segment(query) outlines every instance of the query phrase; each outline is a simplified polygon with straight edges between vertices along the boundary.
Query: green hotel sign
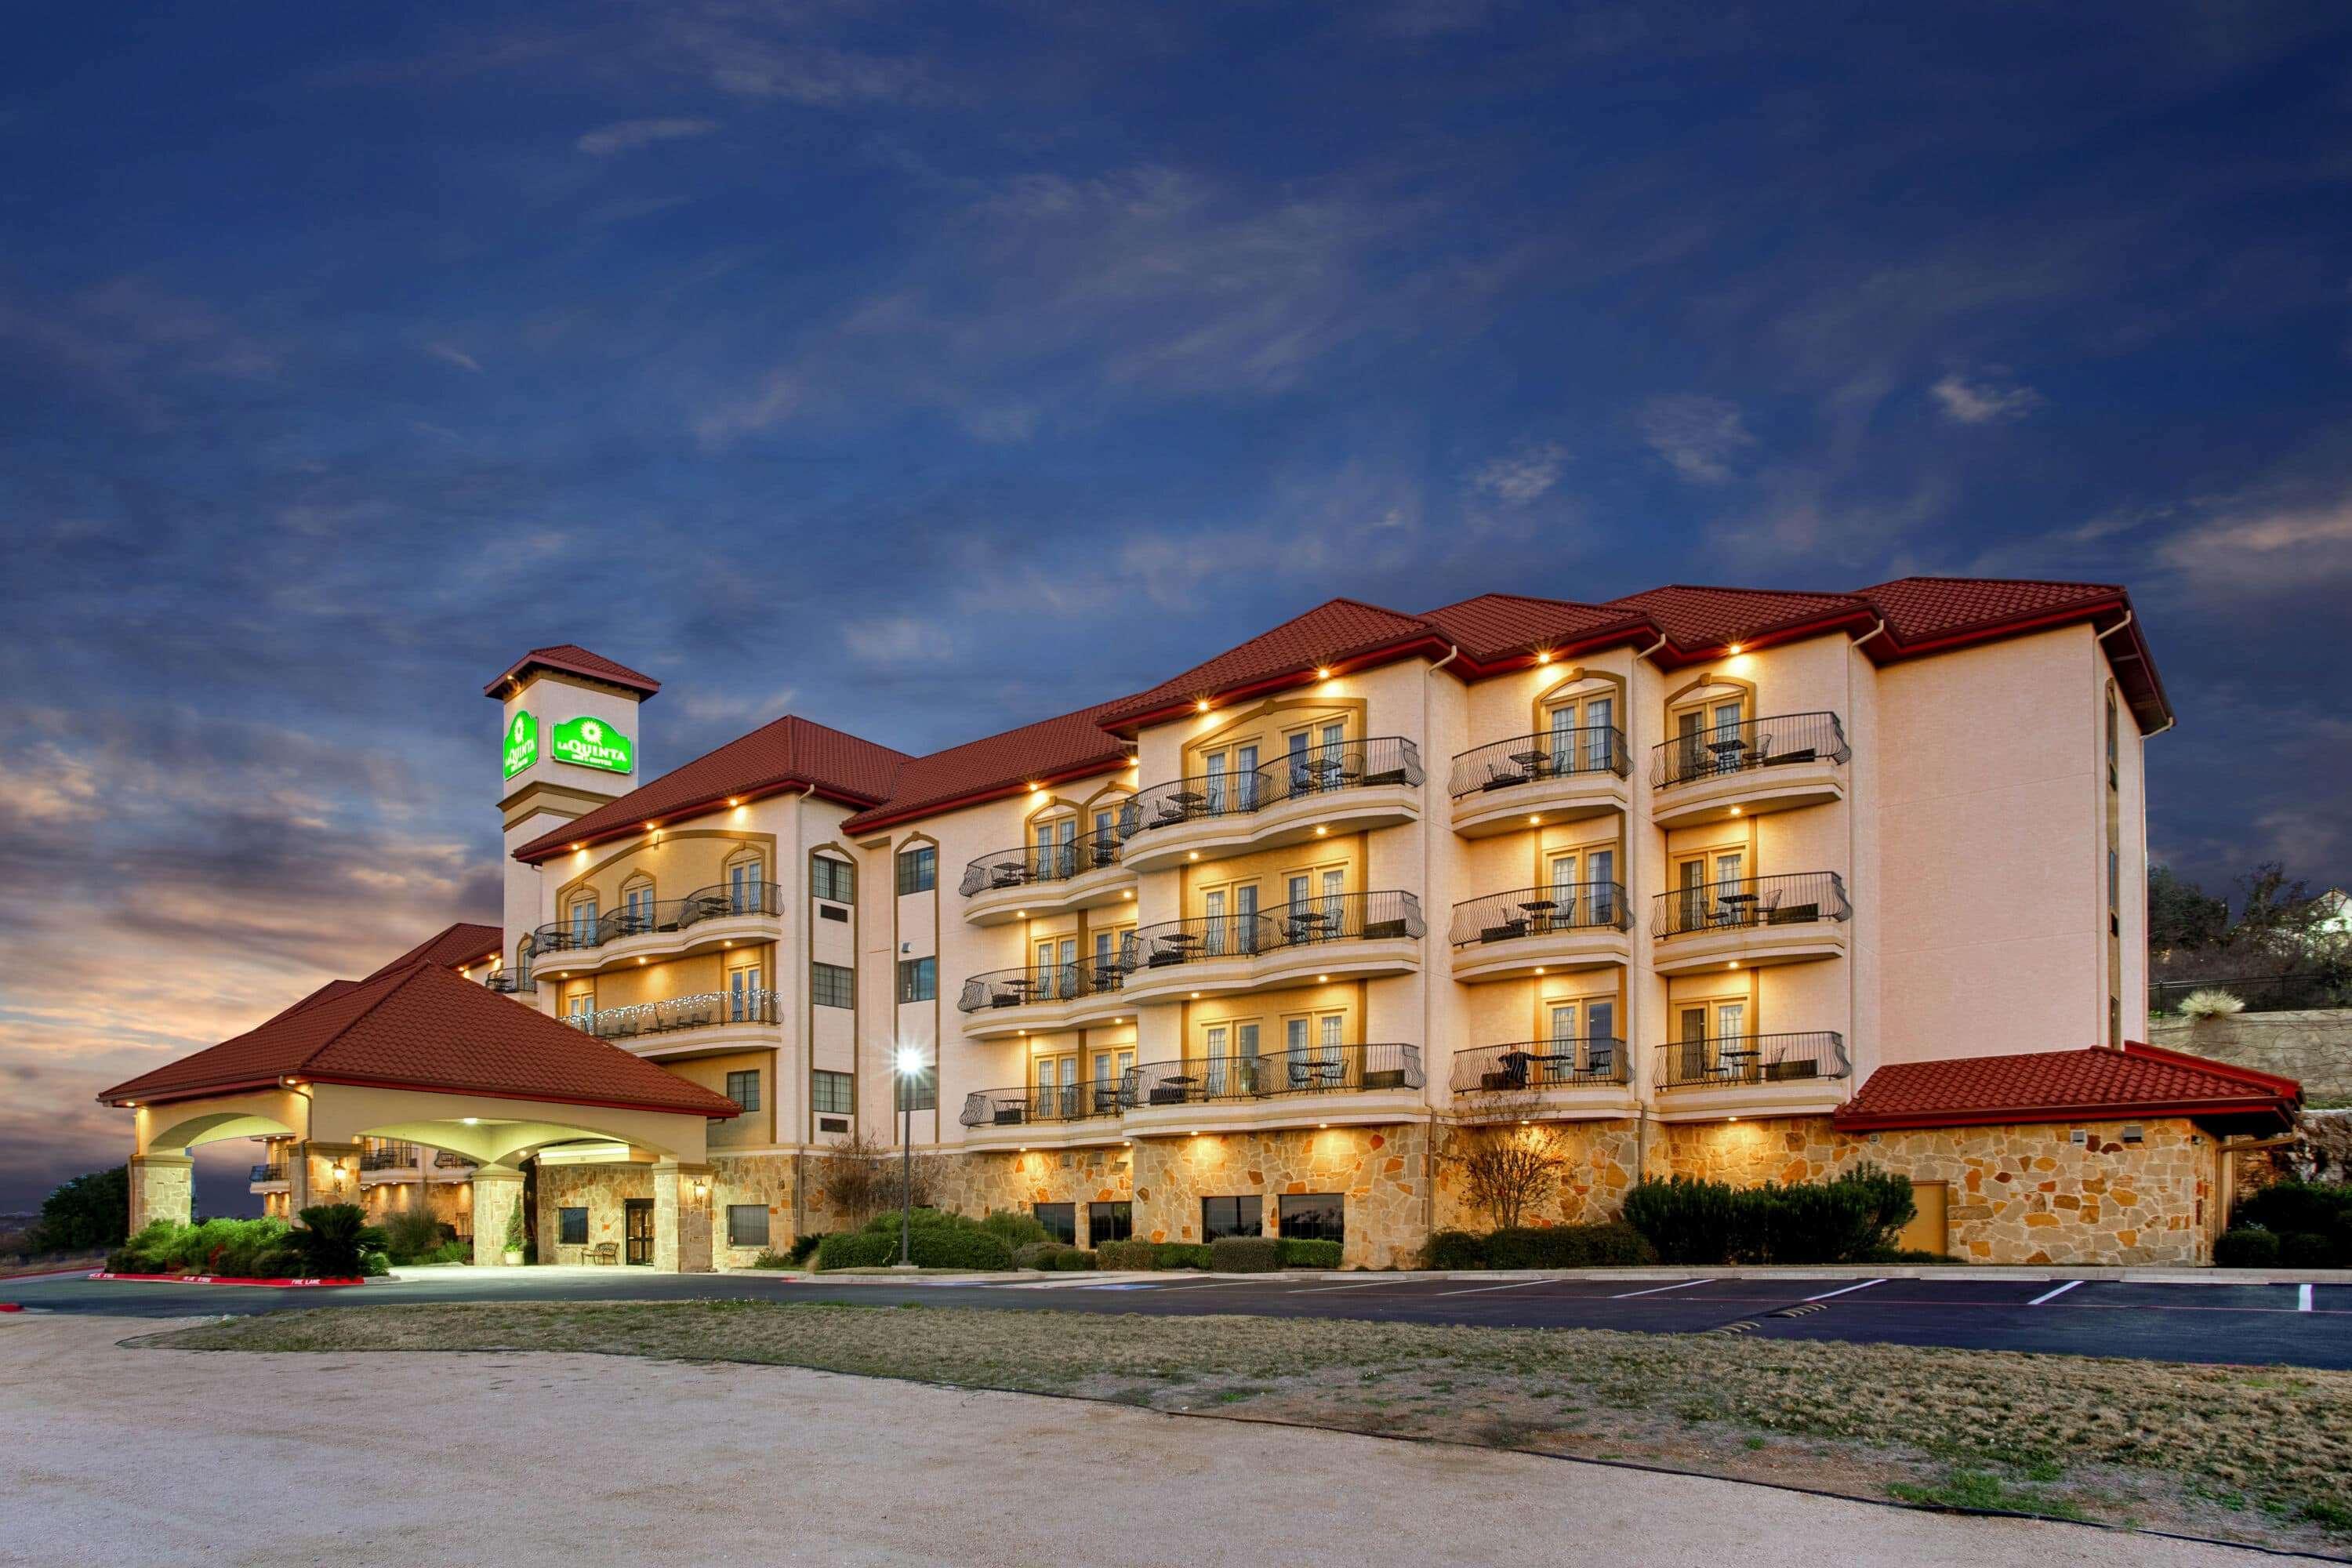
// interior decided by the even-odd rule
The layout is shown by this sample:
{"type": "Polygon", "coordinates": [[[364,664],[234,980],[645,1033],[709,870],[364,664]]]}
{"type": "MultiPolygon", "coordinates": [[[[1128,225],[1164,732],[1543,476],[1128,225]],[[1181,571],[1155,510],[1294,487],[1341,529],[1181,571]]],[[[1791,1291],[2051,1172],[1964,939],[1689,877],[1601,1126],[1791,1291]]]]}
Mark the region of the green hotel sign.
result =
{"type": "Polygon", "coordinates": [[[526,710],[518,710],[505,738],[504,763],[504,776],[509,779],[537,762],[539,747],[539,730],[537,717],[526,710]]]}
{"type": "Polygon", "coordinates": [[[554,726],[551,749],[555,761],[625,774],[633,772],[633,751],[629,738],[607,723],[595,718],[579,717],[554,726]]]}

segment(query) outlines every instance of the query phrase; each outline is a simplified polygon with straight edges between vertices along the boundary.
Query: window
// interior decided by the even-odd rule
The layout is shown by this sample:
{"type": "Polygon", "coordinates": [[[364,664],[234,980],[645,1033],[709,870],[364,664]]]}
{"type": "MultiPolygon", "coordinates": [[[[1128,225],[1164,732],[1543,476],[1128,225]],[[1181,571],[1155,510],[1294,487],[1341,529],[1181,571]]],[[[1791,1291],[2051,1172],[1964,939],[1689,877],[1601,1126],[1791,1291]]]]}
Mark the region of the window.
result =
{"type": "Polygon", "coordinates": [[[813,961],[811,968],[811,995],[815,1005],[848,1008],[854,1006],[854,970],[845,966],[813,961]]]}
{"type": "Polygon", "coordinates": [[[937,881],[937,852],[935,847],[925,845],[901,850],[897,857],[897,892],[900,895],[933,890],[937,881]]]}
{"type": "Polygon", "coordinates": [[[762,1205],[730,1205],[727,1208],[728,1246],[736,1247],[766,1247],[770,1239],[768,1208],[762,1205]]]}
{"type": "Polygon", "coordinates": [[[1262,1199],[1255,1195],[1205,1197],[1202,1199],[1202,1240],[1207,1241],[1228,1236],[1255,1237],[1262,1235],[1262,1199]]]}
{"type": "Polygon", "coordinates": [[[1054,1241],[1072,1245],[1076,1244],[1076,1206],[1074,1203],[1035,1203],[1032,1212],[1054,1241]]]}
{"type": "Polygon", "coordinates": [[[2119,788],[2119,715],[2115,693],[2111,689],[2105,695],[2105,755],[2110,789],[2119,788]]]}
{"type": "Polygon", "coordinates": [[[820,919],[845,923],[849,921],[849,913],[846,909],[829,903],[821,903],[819,909],[820,919]]]}
{"type": "Polygon", "coordinates": [[[853,1110],[852,1075],[843,1072],[817,1069],[812,1073],[813,1109],[819,1113],[849,1114],[853,1110]]]}
{"type": "Polygon", "coordinates": [[[559,1207],[559,1244],[585,1246],[589,1238],[588,1208],[583,1207],[559,1207]]]}
{"type": "Polygon", "coordinates": [[[1343,1195],[1339,1194],[1285,1194],[1278,1198],[1278,1219],[1280,1233],[1284,1237],[1343,1242],[1345,1234],[1343,1195]]]}
{"type": "Polygon", "coordinates": [[[937,1105],[936,1068],[928,1066],[911,1076],[893,1071],[892,1078],[896,1085],[895,1110],[900,1111],[935,1110],[937,1105]]]}
{"type": "Polygon", "coordinates": [[[730,1072],[726,1075],[726,1094],[747,1112],[757,1111],[760,1107],[761,1073],[756,1069],[730,1072]]]}
{"type": "Polygon", "coordinates": [[[762,971],[758,964],[737,966],[728,972],[730,1022],[772,1022],[772,998],[761,986],[762,971]]]}
{"type": "Polygon", "coordinates": [[[633,883],[623,889],[624,932],[634,932],[651,930],[655,922],[654,905],[654,885],[649,879],[633,883]]]}
{"type": "Polygon", "coordinates": [[[1088,1213],[1089,1246],[1099,1247],[1107,1242],[1130,1240],[1133,1235],[1131,1203],[1120,1202],[1090,1202],[1088,1213]]]}
{"type": "Polygon", "coordinates": [[[898,965],[898,1001],[903,1004],[935,1000],[937,995],[937,957],[900,960],[898,965]]]}
{"type": "Polygon", "coordinates": [[[598,901],[593,895],[576,900],[570,908],[571,941],[573,946],[592,946],[597,943],[598,901]]]}
{"type": "Polygon", "coordinates": [[[811,886],[814,898],[846,904],[855,902],[855,866],[850,862],[822,856],[812,857],[811,870],[811,886]]]}
{"type": "Polygon", "coordinates": [[[730,910],[736,914],[773,912],[763,879],[764,861],[757,856],[734,860],[727,867],[730,910]]]}

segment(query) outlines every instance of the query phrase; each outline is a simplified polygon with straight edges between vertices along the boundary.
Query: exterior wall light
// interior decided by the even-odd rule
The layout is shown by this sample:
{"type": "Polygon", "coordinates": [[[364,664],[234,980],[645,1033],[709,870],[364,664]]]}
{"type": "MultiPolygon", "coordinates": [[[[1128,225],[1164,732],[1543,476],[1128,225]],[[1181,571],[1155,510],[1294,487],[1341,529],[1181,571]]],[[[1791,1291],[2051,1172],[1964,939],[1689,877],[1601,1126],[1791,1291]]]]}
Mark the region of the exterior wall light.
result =
{"type": "Polygon", "coordinates": [[[1205,698],[1196,699],[1196,711],[1202,712],[1208,711],[1210,707],[1209,700],[1205,698]]]}

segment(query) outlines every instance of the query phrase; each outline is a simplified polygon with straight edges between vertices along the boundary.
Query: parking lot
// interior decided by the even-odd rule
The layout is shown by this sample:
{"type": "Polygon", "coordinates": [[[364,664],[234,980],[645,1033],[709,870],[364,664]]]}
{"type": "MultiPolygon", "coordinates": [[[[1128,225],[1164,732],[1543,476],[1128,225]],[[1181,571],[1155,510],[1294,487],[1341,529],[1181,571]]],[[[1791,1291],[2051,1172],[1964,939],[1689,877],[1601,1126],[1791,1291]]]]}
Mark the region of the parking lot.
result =
{"type": "Polygon", "coordinates": [[[663,1275],[636,1269],[549,1268],[420,1270],[393,1280],[329,1290],[100,1281],[75,1276],[6,1282],[0,1296],[34,1310],[163,1317],[277,1310],[341,1304],[555,1300],[762,1299],[1183,1315],[1246,1314],[1663,1332],[1722,1331],[1767,1338],[1821,1339],[2181,1360],[2352,1368],[2352,1283],[2170,1283],[2074,1279],[2059,1270],[2042,1278],[1736,1277],[1653,1271],[1531,1279],[1402,1274],[1267,1277],[1027,1275],[998,1279],[824,1277],[754,1274],[663,1275]]]}

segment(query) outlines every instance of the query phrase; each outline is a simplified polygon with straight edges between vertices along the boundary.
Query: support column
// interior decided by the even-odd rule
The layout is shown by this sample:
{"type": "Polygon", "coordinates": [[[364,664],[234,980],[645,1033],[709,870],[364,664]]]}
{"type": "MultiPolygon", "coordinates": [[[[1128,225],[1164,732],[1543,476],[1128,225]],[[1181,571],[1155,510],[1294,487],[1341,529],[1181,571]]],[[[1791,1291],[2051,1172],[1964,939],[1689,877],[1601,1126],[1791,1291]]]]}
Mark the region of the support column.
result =
{"type": "Polygon", "coordinates": [[[487,1163],[476,1167],[473,1177],[474,1264],[478,1267],[502,1266],[510,1218],[520,1212],[524,1184],[522,1173],[511,1165],[487,1163]]]}
{"type": "Polygon", "coordinates": [[[288,1159],[289,1190],[289,1217],[299,1224],[301,1211],[310,1206],[360,1204],[359,1168],[361,1151],[360,1144],[303,1142],[291,1145],[288,1159]]]}
{"type": "Polygon", "coordinates": [[[669,1272],[708,1272],[712,1270],[712,1244],[710,1206],[711,1166],[663,1160],[653,1165],[654,1229],[654,1268],[669,1272]]]}
{"type": "Polygon", "coordinates": [[[193,1158],[183,1154],[133,1155],[129,1162],[129,1226],[133,1234],[160,1218],[184,1226],[192,1222],[193,1193],[193,1158]]]}

